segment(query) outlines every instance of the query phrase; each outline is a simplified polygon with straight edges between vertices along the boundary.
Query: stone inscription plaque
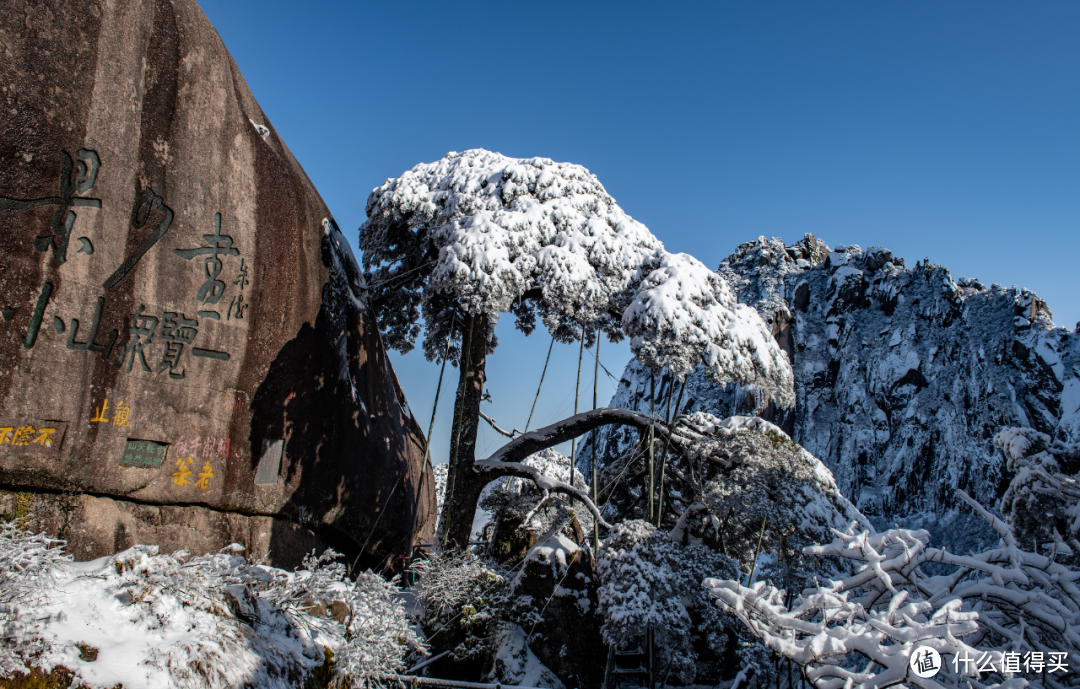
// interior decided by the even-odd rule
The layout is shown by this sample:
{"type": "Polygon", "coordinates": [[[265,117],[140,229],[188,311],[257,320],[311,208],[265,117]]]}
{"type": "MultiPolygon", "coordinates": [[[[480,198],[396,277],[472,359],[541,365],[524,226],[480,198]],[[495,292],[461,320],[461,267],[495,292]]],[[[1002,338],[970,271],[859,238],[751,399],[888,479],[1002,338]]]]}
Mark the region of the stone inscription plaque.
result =
{"type": "Polygon", "coordinates": [[[128,438],[125,444],[124,451],[119,463],[121,466],[151,468],[161,467],[166,457],[168,448],[168,444],[155,441],[144,440],[128,438]]]}

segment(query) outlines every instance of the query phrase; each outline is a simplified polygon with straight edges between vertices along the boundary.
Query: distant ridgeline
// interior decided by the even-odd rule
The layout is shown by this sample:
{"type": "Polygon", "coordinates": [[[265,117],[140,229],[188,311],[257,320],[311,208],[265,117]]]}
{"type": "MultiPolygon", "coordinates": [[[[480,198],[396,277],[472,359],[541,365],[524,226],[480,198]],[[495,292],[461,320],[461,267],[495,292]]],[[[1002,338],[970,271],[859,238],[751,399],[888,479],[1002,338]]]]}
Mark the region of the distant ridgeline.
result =
{"type": "Polygon", "coordinates": [[[99,557],[140,542],[205,553],[239,541],[255,559],[271,551],[273,563],[290,566],[306,551],[327,544],[355,554],[366,541],[371,557],[382,559],[406,552],[415,515],[423,538],[433,527],[434,480],[421,482],[424,441],[362,302],[362,281],[350,250],[321,198],[253,98],[232,59],[194,0],[99,2],[79,0],[0,8],[0,252],[0,512],[68,540],[76,558],[99,557]]]}
{"type": "MultiPolygon", "coordinates": [[[[790,248],[777,239],[746,242],[722,263],[718,271],[738,293],[740,302],[753,305],[772,326],[773,335],[792,359],[797,397],[796,407],[780,415],[768,406],[759,414],[775,422],[831,469],[841,490],[873,521],[890,526],[896,521],[928,528],[940,541],[961,547],[987,533],[968,509],[959,507],[953,489],[962,488],[987,505],[996,505],[1009,481],[1002,453],[993,446],[993,434],[1004,426],[1027,426],[1064,440],[1080,441],[1080,335],[1054,326],[1047,306],[1030,291],[984,285],[973,279],[954,280],[944,267],[920,261],[911,269],[885,249],[837,246],[834,251],[809,234],[790,248]]],[[[698,369],[687,381],[681,412],[703,410],[722,417],[753,412],[756,402],[753,390],[713,386],[698,369]]],[[[627,366],[610,406],[649,411],[649,373],[634,360],[627,366]]],[[[635,430],[604,429],[599,432],[598,456],[607,464],[636,440],[635,430]]],[[[655,409],[665,415],[671,380],[657,376],[655,409]]],[[[586,470],[592,451],[590,437],[578,452],[586,470]]]]}

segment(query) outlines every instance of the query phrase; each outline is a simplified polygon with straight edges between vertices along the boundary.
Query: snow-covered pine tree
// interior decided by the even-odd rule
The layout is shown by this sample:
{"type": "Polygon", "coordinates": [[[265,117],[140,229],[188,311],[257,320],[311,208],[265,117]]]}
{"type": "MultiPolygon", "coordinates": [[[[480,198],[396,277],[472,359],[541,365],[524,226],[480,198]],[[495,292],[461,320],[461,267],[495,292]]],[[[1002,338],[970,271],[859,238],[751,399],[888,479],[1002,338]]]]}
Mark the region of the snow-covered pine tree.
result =
{"type": "MultiPolygon", "coordinates": [[[[658,651],[657,666],[665,669],[657,679],[665,683],[669,677],[683,684],[692,683],[697,675],[698,653],[693,646],[695,639],[693,617],[711,612],[708,598],[700,584],[705,572],[726,570],[731,577],[737,574],[736,564],[725,556],[699,543],[680,543],[670,534],[643,520],[630,520],[618,524],[604,543],[598,555],[597,572],[603,583],[599,590],[599,612],[603,620],[602,634],[607,645],[622,648],[641,642],[647,629],[653,629],[658,651]]],[[[705,634],[706,642],[715,656],[722,652],[728,638],[721,633],[705,634]]],[[[680,523],[674,536],[681,537],[684,524],[680,523]]]]}
{"type": "MultiPolygon", "coordinates": [[[[450,492],[440,522],[450,543],[467,543],[480,491],[494,476],[475,471],[475,447],[487,355],[495,350],[494,327],[502,313],[514,313],[517,327],[527,334],[535,329],[538,316],[554,337],[565,343],[583,338],[588,346],[600,330],[614,341],[629,335],[633,353],[654,370],[666,367],[681,378],[703,361],[721,386],[731,381],[760,388],[762,400],[772,397],[784,408],[794,403],[791,366],[754,309],[738,304],[723,279],[689,256],[668,254],[646,227],[623,212],[594,176],[583,167],[542,158],[516,159],[476,148],[416,167],[374,189],[367,202],[367,220],[359,231],[370,304],[387,345],[404,352],[413,348],[423,326],[425,356],[434,361],[450,341],[449,353],[459,364],[458,402],[455,406],[450,492]]],[[[577,423],[547,433],[546,439],[574,437],[603,424],[577,423]]]]}
{"type": "Polygon", "coordinates": [[[1006,427],[994,436],[994,444],[1003,450],[1007,469],[1015,475],[1001,501],[1001,510],[1012,528],[1019,543],[1035,552],[1044,552],[1055,547],[1055,542],[1063,540],[1070,545],[1074,554],[1067,561],[1075,566],[1080,560],[1080,460],[1080,447],[1054,439],[1031,428],[1006,427]]]}

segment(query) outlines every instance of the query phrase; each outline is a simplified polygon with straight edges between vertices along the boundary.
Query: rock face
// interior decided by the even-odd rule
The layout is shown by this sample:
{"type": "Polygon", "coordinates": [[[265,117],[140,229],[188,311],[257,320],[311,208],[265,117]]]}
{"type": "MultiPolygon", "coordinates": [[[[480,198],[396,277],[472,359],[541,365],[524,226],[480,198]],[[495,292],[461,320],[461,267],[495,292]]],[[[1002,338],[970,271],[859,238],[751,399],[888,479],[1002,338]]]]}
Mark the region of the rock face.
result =
{"type": "MultiPolygon", "coordinates": [[[[792,359],[797,397],[795,409],[774,421],[831,469],[842,492],[870,518],[888,526],[897,521],[923,524],[942,542],[960,547],[968,540],[979,540],[987,531],[969,511],[958,507],[953,489],[961,487],[988,506],[996,506],[1011,477],[992,436],[1004,426],[1028,426],[1063,440],[1080,439],[1080,335],[1054,326],[1047,305],[1030,292],[996,285],[987,288],[974,278],[955,281],[944,267],[920,261],[912,268],[883,248],[838,247],[832,250],[810,235],[790,248],[777,239],[747,242],[721,264],[718,272],[738,291],[740,302],[756,306],[792,359]]],[[[697,371],[688,380],[681,411],[706,411],[721,417],[754,410],[753,392],[736,388],[718,389],[697,371]]],[[[649,376],[633,361],[627,367],[611,405],[649,410],[649,376]]],[[[620,430],[599,433],[599,461],[609,462],[634,439],[620,430]]],[[[665,414],[671,381],[657,379],[656,409],[665,414]]],[[[583,446],[580,457],[591,457],[591,447],[583,446]]],[[[757,410],[767,418],[772,410],[757,410]]]]}
{"type": "Polygon", "coordinates": [[[421,537],[429,537],[434,513],[434,482],[423,466],[424,443],[364,305],[364,288],[355,259],[321,198],[259,107],[218,36],[193,0],[77,0],[3,5],[0,15],[0,256],[0,488],[35,494],[27,523],[67,537],[79,557],[97,557],[138,542],[205,551],[239,540],[256,558],[270,550],[273,564],[294,565],[303,551],[324,544],[356,554],[366,542],[371,559],[405,553],[415,515],[421,537]]]}
{"type": "Polygon", "coordinates": [[[529,551],[520,573],[513,584],[514,596],[530,596],[537,611],[543,610],[543,619],[530,630],[529,645],[541,662],[554,673],[568,687],[582,687],[601,686],[607,649],[601,640],[598,610],[598,580],[592,555],[564,535],[554,535],[547,541],[529,551]]]}

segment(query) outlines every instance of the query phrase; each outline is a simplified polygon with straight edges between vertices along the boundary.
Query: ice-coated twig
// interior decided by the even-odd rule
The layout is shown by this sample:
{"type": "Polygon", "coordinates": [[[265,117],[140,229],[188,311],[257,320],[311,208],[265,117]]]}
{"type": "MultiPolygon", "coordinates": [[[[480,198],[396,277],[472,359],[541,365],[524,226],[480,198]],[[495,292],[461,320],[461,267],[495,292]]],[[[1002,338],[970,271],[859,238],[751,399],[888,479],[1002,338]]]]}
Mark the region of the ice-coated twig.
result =
{"type": "Polygon", "coordinates": [[[922,687],[1026,687],[1026,676],[1003,671],[1003,653],[1066,652],[1069,674],[1046,674],[1045,687],[1076,686],[1080,640],[1080,573],[1047,557],[1020,549],[1010,527],[960,490],[959,496],[985,518],[1003,539],[1001,547],[965,557],[927,546],[928,532],[895,529],[882,533],[856,532],[854,525],[843,532],[834,530],[835,539],[830,544],[808,548],[807,553],[836,556],[861,565],[851,576],[803,591],[788,608],[783,605],[783,591],[761,582],[747,588],[735,580],[708,579],[703,583],[720,607],[736,616],[769,648],[803,666],[809,679],[818,689],[869,689],[902,683],[922,687]],[[916,646],[932,647],[941,655],[944,667],[934,678],[921,678],[909,671],[909,659],[916,646]],[[995,671],[976,674],[973,663],[966,674],[955,659],[967,657],[975,659],[996,658],[995,671]],[[950,575],[926,576],[919,567],[928,562],[956,567],[950,575]]]}

